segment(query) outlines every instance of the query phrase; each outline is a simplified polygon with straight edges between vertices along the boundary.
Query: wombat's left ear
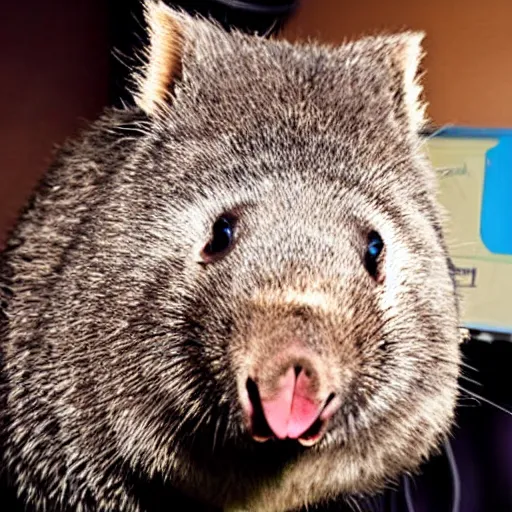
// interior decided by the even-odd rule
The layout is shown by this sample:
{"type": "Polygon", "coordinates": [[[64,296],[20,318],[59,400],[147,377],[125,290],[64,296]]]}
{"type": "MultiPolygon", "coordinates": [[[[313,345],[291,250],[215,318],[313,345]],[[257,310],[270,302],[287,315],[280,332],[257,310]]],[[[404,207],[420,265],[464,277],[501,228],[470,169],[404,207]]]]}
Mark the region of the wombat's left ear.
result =
{"type": "Polygon", "coordinates": [[[420,131],[426,123],[426,103],[421,100],[422,88],[419,75],[419,67],[424,54],[422,44],[425,34],[421,32],[407,32],[385,38],[387,44],[387,50],[392,62],[392,74],[394,78],[392,86],[392,92],[395,104],[395,113],[415,132],[420,131]]]}
{"type": "Polygon", "coordinates": [[[182,68],[182,61],[186,36],[186,23],[193,23],[192,18],[187,15],[169,8],[162,0],[145,0],[144,10],[149,36],[149,45],[144,51],[144,64],[134,75],[135,88],[134,97],[136,104],[150,116],[165,111],[171,100],[173,85],[180,76],[182,68]]]}

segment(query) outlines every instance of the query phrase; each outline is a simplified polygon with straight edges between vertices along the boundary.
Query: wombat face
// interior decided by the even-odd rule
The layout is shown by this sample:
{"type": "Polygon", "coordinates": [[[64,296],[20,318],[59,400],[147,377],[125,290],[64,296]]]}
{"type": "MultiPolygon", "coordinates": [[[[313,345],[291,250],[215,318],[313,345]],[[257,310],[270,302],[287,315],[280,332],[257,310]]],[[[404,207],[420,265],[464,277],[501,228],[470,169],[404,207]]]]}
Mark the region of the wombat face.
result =
{"type": "Polygon", "coordinates": [[[418,134],[423,115],[414,81],[422,36],[415,34],[369,38],[334,49],[311,45],[297,46],[232,34],[151,3],[148,10],[152,35],[148,62],[138,78],[137,102],[145,117],[144,132],[104,203],[98,208],[94,247],[86,240],[64,286],[55,287],[48,315],[70,335],[58,341],[54,359],[55,375],[66,375],[78,384],[83,374],[93,382],[88,391],[70,391],[66,399],[95,416],[103,409],[102,430],[73,427],[73,409],[67,410],[66,425],[112,442],[117,452],[150,473],[160,472],[172,481],[214,500],[203,482],[223,481],[215,499],[221,502],[254,500],[252,509],[285,509],[341,493],[371,492],[402,472],[415,469],[449,430],[457,394],[459,343],[457,303],[440,225],[432,170],[422,156],[418,134]],[[216,455],[216,461],[205,463],[195,448],[216,455]],[[76,370],[86,358],[95,371],[76,370]],[[273,505],[256,505],[264,491],[273,505]],[[228,486],[230,473],[237,485],[228,486]],[[91,267],[102,279],[91,277],[91,267]]]}
{"type": "MultiPolygon", "coordinates": [[[[435,446],[450,425],[456,396],[459,332],[456,300],[438,217],[432,171],[422,156],[417,132],[423,118],[415,78],[421,36],[414,34],[368,39],[334,50],[312,46],[299,47],[220,33],[216,28],[161,11],[153,17],[155,26],[148,66],[139,81],[139,105],[158,120],[163,142],[154,160],[160,166],[172,164],[179,181],[174,221],[181,227],[179,246],[181,270],[168,284],[169,310],[178,319],[180,343],[191,358],[180,352],[179,368],[190,378],[180,413],[195,406],[198,431],[202,422],[213,424],[218,443],[231,443],[243,450],[254,441],[269,443],[275,452],[293,445],[306,458],[330,453],[339,465],[338,489],[361,492],[404,470],[414,468],[435,446]],[[148,77],[157,76],[162,64],[150,59],[171,44],[181,75],[171,96],[157,94],[148,77]],[[162,42],[162,23],[181,35],[162,42]]],[[[175,59],[166,77],[178,70],[175,59]]]]}

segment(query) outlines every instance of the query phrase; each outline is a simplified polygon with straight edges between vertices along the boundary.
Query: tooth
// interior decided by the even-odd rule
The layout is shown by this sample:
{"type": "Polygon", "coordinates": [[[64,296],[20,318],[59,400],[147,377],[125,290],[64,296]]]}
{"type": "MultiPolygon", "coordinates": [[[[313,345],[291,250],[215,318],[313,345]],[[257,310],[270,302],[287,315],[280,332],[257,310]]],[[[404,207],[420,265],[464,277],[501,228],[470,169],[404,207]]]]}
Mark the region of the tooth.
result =
{"type": "Polygon", "coordinates": [[[267,437],[262,437],[255,435],[252,436],[256,442],[263,443],[269,440],[271,438],[267,437]]]}
{"type": "Polygon", "coordinates": [[[305,439],[299,438],[298,441],[300,444],[306,447],[310,447],[317,443],[319,441],[320,437],[312,437],[314,438],[305,439]]]}

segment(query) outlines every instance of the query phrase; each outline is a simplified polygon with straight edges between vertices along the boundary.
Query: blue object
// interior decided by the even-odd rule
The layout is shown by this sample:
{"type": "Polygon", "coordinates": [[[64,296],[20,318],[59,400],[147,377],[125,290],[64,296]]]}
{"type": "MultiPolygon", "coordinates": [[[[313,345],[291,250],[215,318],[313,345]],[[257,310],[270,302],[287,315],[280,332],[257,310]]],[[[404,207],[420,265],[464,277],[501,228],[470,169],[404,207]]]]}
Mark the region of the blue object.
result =
{"type": "Polygon", "coordinates": [[[490,252],[502,255],[512,255],[512,135],[500,137],[499,143],[486,153],[486,165],[484,178],[480,225],[480,235],[483,243],[490,252]]]}

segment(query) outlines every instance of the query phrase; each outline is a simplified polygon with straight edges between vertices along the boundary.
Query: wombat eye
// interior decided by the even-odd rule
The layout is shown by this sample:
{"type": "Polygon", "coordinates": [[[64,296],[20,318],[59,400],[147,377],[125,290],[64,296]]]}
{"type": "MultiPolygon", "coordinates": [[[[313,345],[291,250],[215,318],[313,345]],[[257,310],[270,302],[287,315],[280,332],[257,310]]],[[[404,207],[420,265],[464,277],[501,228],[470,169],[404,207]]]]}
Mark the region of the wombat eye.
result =
{"type": "Polygon", "coordinates": [[[202,259],[206,262],[211,262],[221,258],[227,254],[231,248],[233,243],[234,237],[235,219],[229,216],[220,216],[215,222],[212,227],[211,238],[201,252],[202,259]]]}
{"type": "Polygon", "coordinates": [[[368,272],[373,278],[378,279],[378,271],[380,256],[383,250],[384,246],[383,240],[379,234],[375,231],[371,231],[368,235],[367,242],[367,247],[365,255],[365,265],[368,272]]]}

